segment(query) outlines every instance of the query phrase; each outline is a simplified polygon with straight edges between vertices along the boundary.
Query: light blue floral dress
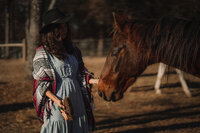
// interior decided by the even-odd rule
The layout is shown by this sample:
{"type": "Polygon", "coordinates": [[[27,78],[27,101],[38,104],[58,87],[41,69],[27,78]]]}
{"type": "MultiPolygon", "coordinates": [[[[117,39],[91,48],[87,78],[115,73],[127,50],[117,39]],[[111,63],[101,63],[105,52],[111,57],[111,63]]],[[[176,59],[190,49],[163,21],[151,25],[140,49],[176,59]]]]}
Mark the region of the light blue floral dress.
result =
{"type": "Polygon", "coordinates": [[[77,79],[78,69],[78,63],[76,58],[72,55],[68,54],[68,58],[67,58],[63,61],[60,60],[54,56],[51,56],[51,55],[47,53],[50,58],[50,60],[51,64],[55,71],[56,76],[56,80],[57,90],[56,95],[59,99],[63,99],[67,96],[68,96],[72,104],[72,105],[74,112],[74,117],[75,117],[73,121],[66,121],[63,117],[61,113],[58,109],[57,103],[53,103],[53,106],[51,110],[51,114],[47,122],[43,122],[46,124],[43,124],[41,129],[41,133],[87,133],[88,131],[88,125],[85,108],[82,95],[81,92],[80,86],[77,79]]]}

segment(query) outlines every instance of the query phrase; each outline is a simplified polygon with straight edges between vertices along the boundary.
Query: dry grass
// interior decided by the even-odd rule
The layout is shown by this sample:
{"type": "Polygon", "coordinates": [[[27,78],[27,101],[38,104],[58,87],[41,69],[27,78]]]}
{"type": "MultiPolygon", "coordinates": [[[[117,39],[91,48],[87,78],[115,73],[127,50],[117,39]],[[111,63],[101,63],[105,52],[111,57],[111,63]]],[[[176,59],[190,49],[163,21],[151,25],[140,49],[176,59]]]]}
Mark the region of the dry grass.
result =
{"type": "MultiPolygon", "coordinates": [[[[187,98],[183,92],[177,76],[174,72],[170,72],[168,79],[165,77],[162,81],[162,95],[156,95],[153,86],[155,82],[157,69],[157,64],[156,64],[149,67],[138,79],[135,84],[128,89],[123,99],[117,102],[107,102],[100,98],[97,93],[97,86],[94,86],[93,93],[96,107],[94,111],[96,122],[96,129],[95,133],[106,133],[110,132],[123,133],[131,132],[138,133],[136,132],[148,133],[152,132],[161,133],[196,133],[200,132],[200,79],[187,74],[185,75],[189,86],[193,96],[192,98],[187,98]]],[[[28,133],[26,132],[33,133],[40,132],[41,125],[36,118],[32,102],[32,89],[33,83],[32,81],[24,80],[24,66],[23,62],[16,60],[0,60],[0,74],[1,72],[0,81],[0,132],[17,133],[28,133]]],[[[105,58],[92,58],[88,57],[84,59],[85,64],[89,70],[94,72],[97,77],[99,76],[104,64],[105,58]]]]}

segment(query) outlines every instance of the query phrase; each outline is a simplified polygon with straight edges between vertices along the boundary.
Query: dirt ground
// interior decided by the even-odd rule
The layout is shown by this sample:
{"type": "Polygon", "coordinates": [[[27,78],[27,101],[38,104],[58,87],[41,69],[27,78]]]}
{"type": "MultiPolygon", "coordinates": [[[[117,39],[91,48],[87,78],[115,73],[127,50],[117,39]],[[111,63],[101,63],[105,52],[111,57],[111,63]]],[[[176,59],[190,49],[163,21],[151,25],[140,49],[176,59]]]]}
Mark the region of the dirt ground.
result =
{"type": "MultiPolygon", "coordinates": [[[[168,133],[200,133],[200,79],[185,73],[185,77],[193,97],[189,98],[185,95],[180,84],[177,75],[172,68],[168,75],[168,78],[164,77],[162,81],[161,89],[163,94],[161,95],[156,95],[153,88],[156,78],[158,64],[154,65],[150,66],[147,69],[138,79],[126,92],[122,100],[115,102],[107,102],[100,98],[97,93],[97,86],[94,86],[93,92],[95,103],[95,108],[94,113],[96,121],[96,128],[95,133],[168,133]]],[[[32,91],[33,81],[31,80],[24,79],[24,63],[19,60],[0,60],[0,132],[9,133],[36,133],[40,132],[41,125],[36,117],[32,102],[32,91]]],[[[97,77],[99,76],[106,58],[97,58],[85,57],[84,61],[88,69],[94,72],[97,77]]]]}

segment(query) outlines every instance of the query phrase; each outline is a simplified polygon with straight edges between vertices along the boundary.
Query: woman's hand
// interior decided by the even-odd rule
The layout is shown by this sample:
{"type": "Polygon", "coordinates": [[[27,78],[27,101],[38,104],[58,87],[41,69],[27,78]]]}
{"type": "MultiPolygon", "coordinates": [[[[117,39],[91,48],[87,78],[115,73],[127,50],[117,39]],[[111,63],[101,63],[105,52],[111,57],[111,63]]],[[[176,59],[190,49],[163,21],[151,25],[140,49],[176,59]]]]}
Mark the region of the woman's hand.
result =
{"type": "Polygon", "coordinates": [[[61,109],[60,111],[61,111],[62,115],[66,121],[67,119],[68,121],[68,117],[66,113],[61,109]]]}
{"type": "Polygon", "coordinates": [[[65,108],[63,104],[63,101],[62,101],[58,99],[55,101],[56,104],[63,109],[65,108]]]}
{"type": "Polygon", "coordinates": [[[60,99],[59,102],[58,100],[56,104],[62,109],[59,109],[62,114],[62,115],[66,121],[67,119],[68,121],[68,116],[67,115],[63,109],[65,108],[63,104],[63,100],[61,101],[60,99]]]}
{"type": "Polygon", "coordinates": [[[68,120],[67,114],[62,110],[63,109],[65,108],[63,104],[63,101],[57,98],[51,91],[47,90],[46,92],[46,96],[47,96],[57,104],[59,108],[60,107],[61,108],[60,110],[62,114],[62,115],[66,121],[67,120],[68,120]]]}
{"type": "Polygon", "coordinates": [[[99,79],[90,79],[89,82],[89,84],[98,84],[99,79]]]}

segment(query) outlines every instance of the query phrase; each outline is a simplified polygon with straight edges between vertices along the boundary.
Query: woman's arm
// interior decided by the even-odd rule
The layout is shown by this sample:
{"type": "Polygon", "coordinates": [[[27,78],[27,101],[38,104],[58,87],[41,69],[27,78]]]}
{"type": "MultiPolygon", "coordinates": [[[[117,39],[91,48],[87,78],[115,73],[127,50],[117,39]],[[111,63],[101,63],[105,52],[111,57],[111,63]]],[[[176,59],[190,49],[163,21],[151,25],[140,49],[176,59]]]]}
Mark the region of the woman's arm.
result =
{"type": "MultiPolygon", "coordinates": [[[[65,108],[63,104],[63,101],[62,101],[55,96],[50,90],[47,90],[46,93],[47,98],[48,97],[53,101],[60,107],[64,109],[65,108]]],[[[69,120],[68,119],[67,115],[62,109],[60,110],[62,114],[65,119],[65,120],[69,120]]]]}
{"type": "Polygon", "coordinates": [[[47,98],[48,97],[53,101],[59,106],[62,108],[64,108],[63,104],[62,106],[62,101],[55,96],[50,90],[47,90],[46,93],[47,98]]]}

